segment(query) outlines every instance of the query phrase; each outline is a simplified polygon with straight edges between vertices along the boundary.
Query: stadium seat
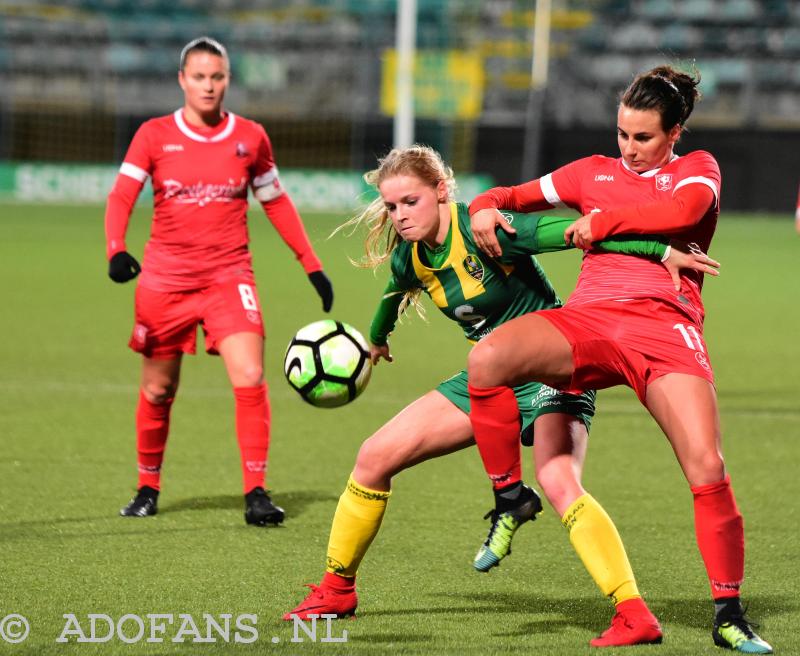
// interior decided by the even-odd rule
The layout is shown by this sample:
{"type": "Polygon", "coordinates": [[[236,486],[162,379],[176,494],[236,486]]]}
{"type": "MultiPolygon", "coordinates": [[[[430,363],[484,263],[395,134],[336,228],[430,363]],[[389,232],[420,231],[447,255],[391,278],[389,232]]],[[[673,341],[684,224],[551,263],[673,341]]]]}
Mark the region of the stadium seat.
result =
{"type": "Polygon", "coordinates": [[[719,8],[719,16],[723,21],[727,22],[743,24],[749,24],[756,20],[760,15],[759,6],[752,0],[724,0],[719,8]]]}
{"type": "Polygon", "coordinates": [[[660,38],[658,29],[650,23],[646,22],[633,22],[622,25],[615,31],[613,41],[619,51],[638,51],[636,52],[651,50],[654,44],[658,42],[660,38]]]}
{"type": "Polygon", "coordinates": [[[701,45],[703,39],[702,32],[699,27],[678,23],[670,23],[661,31],[660,48],[667,53],[677,53],[696,52],[701,45]]]}
{"type": "Polygon", "coordinates": [[[711,21],[716,16],[717,10],[716,3],[712,0],[685,0],[684,2],[676,3],[677,13],[678,17],[688,20],[695,21],[711,21]]]}
{"type": "Polygon", "coordinates": [[[669,0],[644,0],[641,4],[639,11],[642,17],[657,21],[669,20],[675,17],[675,4],[669,0]]]}
{"type": "Polygon", "coordinates": [[[129,44],[122,43],[110,45],[105,54],[105,67],[111,72],[119,74],[126,74],[135,72],[146,73],[147,67],[146,65],[147,59],[142,48],[129,44]]]}
{"type": "Polygon", "coordinates": [[[605,50],[612,44],[609,44],[609,33],[605,25],[596,23],[592,23],[587,27],[580,31],[578,37],[578,43],[581,49],[590,52],[600,52],[605,50]]]}
{"type": "Polygon", "coordinates": [[[800,54],[800,27],[792,27],[785,30],[783,33],[782,47],[784,54],[796,57],[800,54]]]}

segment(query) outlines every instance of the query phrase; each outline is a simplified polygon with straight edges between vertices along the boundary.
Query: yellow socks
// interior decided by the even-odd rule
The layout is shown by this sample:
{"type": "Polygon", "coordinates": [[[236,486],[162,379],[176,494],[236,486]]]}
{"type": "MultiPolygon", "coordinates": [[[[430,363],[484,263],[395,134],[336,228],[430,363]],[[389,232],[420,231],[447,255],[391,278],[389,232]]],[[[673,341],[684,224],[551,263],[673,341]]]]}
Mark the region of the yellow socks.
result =
{"type": "Polygon", "coordinates": [[[365,554],[379,530],[389,497],[392,492],[371,490],[356,483],[351,476],[344,491],[339,500],[333,521],[328,545],[326,570],[331,573],[346,577],[354,577],[365,554]]]}
{"type": "Polygon", "coordinates": [[[624,546],[612,520],[596,500],[590,494],[583,494],[569,507],[562,518],[562,523],[569,532],[571,543],[583,562],[586,568],[603,593],[616,604],[626,600],[640,596],[624,546]]]}

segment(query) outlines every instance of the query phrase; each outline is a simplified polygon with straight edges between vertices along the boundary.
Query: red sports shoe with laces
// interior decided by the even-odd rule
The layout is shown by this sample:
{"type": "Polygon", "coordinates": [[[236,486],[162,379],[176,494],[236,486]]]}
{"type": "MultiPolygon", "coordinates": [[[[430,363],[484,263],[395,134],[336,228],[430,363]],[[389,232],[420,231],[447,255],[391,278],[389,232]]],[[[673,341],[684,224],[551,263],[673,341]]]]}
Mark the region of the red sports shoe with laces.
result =
{"type": "Polygon", "coordinates": [[[355,586],[354,579],[346,579],[327,572],[320,585],[305,584],[311,591],[297,607],[283,616],[283,620],[293,621],[295,615],[298,619],[305,620],[310,619],[309,615],[320,616],[324,614],[329,615],[333,614],[340,618],[354,616],[358,601],[355,586]]]}
{"type": "Polygon", "coordinates": [[[618,604],[610,627],[598,637],[590,641],[590,646],[597,647],[626,646],[641,644],[656,644],[662,642],[662,632],[659,623],[641,598],[634,598],[618,604]]]}

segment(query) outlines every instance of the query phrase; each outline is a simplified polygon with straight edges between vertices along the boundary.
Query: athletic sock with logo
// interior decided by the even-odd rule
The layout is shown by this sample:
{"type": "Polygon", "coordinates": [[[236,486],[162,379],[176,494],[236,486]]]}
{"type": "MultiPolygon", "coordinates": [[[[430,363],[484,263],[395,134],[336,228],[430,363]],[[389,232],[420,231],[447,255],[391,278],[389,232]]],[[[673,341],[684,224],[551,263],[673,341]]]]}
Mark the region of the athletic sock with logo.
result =
{"type": "Polygon", "coordinates": [[[170,398],[158,404],[149,401],[141,389],[136,414],[138,477],[138,489],[147,486],[160,491],[160,483],[161,469],[169,430],[170,414],[174,398],[170,398]]]}
{"type": "Polygon", "coordinates": [[[264,487],[270,434],[270,407],[267,395],[267,387],[265,383],[255,387],[237,387],[233,388],[235,400],[236,433],[240,451],[244,491],[245,495],[256,487],[264,487]]]}
{"type": "Polygon", "coordinates": [[[379,530],[391,492],[372,490],[357,483],[351,475],[346,487],[339,500],[332,524],[327,553],[327,572],[343,577],[354,577],[363,558],[379,530]]]}
{"type": "Polygon", "coordinates": [[[520,435],[520,416],[516,397],[510,387],[502,386],[482,388],[468,384],[470,399],[470,418],[476,443],[486,471],[495,490],[509,486],[521,480],[520,435]]]}
{"type": "Polygon", "coordinates": [[[562,517],[562,523],[569,533],[571,543],[583,562],[586,568],[604,595],[610,597],[615,604],[640,596],[626,551],[613,521],[598,502],[588,493],[582,495],[571,504],[562,517]]]}
{"type": "Polygon", "coordinates": [[[744,575],[744,535],[743,520],[736,503],[730,483],[730,477],[726,475],[724,479],[715,483],[690,487],[694,497],[695,525],[697,542],[707,571],[713,598],[717,600],[729,597],[738,597],[740,588],[744,575]]]}

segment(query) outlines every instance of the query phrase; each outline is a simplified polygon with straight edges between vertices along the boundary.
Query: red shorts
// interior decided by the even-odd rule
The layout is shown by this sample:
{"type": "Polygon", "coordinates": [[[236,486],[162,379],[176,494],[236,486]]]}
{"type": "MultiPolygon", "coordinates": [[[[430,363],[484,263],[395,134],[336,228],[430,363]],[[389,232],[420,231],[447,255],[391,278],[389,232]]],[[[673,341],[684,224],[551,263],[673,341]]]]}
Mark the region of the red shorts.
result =
{"type": "Polygon", "coordinates": [[[657,378],[669,373],[683,373],[697,376],[714,383],[713,373],[702,333],[702,327],[668,303],[646,298],[626,301],[602,301],[537,312],[562,332],[572,346],[574,370],[567,392],[574,393],[589,389],[601,389],[623,384],[630,386],[644,405],[647,386],[657,378]]]}
{"type": "Polygon", "coordinates": [[[210,354],[217,354],[220,341],[232,334],[242,332],[252,332],[264,336],[263,321],[254,280],[250,277],[229,279],[198,290],[178,292],[159,292],[137,285],[135,297],[135,326],[128,346],[148,358],[169,359],[183,353],[194,354],[196,350],[197,326],[203,326],[206,350],[210,354]]]}

